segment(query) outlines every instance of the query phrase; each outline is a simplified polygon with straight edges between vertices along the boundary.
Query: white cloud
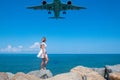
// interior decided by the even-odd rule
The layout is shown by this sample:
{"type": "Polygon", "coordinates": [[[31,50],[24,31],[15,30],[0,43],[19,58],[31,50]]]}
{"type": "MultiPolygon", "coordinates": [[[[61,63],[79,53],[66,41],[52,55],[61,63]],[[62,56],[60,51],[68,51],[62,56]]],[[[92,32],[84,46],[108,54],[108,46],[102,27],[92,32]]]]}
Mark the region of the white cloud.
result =
{"type": "Polygon", "coordinates": [[[12,47],[13,46],[9,45],[8,44],[7,49],[12,49],[12,47]]]}
{"type": "Polygon", "coordinates": [[[28,48],[32,49],[39,49],[40,43],[39,42],[36,42],[28,48]]]}
{"type": "Polygon", "coordinates": [[[2,48],[1,47],[0,52],[18,52],[22,51],[23,46],[13,47],[12,45],[8,45],[6,48],[2,48]]]}
{"type": "Polygon", "coordinates": [[[20,46],[17,47],[21,49],[24,47],[20,45],[20,46]]]}
{"type": "Polygon", "coordinates": [[[23,47],[22,45],[17,46],[7,45],[8,46],[4,48],[0,48],[0,52],[32,52],[39,51],[40,47],[39,49],[40,45],[40,43],[38,42],[34,42],[34,44],[32,44],[32,45],[27,47],[23,47]]]}

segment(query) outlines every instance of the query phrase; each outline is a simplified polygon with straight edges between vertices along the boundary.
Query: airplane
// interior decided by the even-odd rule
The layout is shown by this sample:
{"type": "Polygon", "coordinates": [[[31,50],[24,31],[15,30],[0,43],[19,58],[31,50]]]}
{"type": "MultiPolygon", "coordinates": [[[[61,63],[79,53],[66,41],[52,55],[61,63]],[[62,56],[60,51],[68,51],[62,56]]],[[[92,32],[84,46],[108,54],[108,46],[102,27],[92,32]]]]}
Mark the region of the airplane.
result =
{"type": "Polygon", "coordinates": [[[72,4],[71,0],[68,1],[67,4],[61,3],[61,1],[59,0],[54,0],[53,3],[47,4],[46,0],[43,0],[42,3],[42,5],[36,6],[27,7],[27,9],[41,10],[48,10],[48,14],[51,14],[51,11],[55,12],[54,13],[54,17],[50,17],[48,18],[56,19],[61,18],[62,19],[65,17],[60,17],[60,11],[63,11],[63,14],[66,14],[66,10],[74,10],[87,9],[85,7],[81,7],[72,5],[72,4]]]}

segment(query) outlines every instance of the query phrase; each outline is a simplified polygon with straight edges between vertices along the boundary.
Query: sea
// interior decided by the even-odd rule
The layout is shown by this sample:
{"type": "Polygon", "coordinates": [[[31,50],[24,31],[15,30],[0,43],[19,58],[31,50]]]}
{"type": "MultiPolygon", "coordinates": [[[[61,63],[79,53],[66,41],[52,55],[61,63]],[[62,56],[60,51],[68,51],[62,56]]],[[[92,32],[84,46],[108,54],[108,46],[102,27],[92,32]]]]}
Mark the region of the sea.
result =
{"type": "MultiPolygon", "coordinates": [[[[54,74],[52,75],[57,75],[57,74],[69,72],[71,69],[77,66],[83,66],[93,68],[100,68],[105,66],[106,65],[113,65],[120,64],[120,54],[48,54],[49,58],[49,62],[47,66],[47,70],[48,69],[54,74]]],[[[16,74],[14,73],[21,72],[28,73],[28,72],[36,70],[40,70],[40,67],[41,59],[36,57],[38,55],[36,54],[25,54],[21,53],[17,54],[6,54],[2,53],[4,54],[0,54],[0,72],[10,72],[16,74]]]]}

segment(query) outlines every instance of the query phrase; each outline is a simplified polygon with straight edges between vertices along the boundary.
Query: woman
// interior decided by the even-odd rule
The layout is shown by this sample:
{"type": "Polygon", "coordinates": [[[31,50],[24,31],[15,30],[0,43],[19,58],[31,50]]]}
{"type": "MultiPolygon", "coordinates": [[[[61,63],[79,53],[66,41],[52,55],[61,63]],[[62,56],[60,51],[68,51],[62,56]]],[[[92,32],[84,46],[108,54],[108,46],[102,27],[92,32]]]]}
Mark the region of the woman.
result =
{"type": "Polygon", "coordinates": [[[42,43],[40,45],[41,50],[40,51],[40,55],[38,54],[42,59],[41,66],[41,70],[45,70],[46,68],[46,66],[48,62],[48,57],[46,49],[47,45],[46,44],[46,38],[44,36],[42,39],[42,43]]]}

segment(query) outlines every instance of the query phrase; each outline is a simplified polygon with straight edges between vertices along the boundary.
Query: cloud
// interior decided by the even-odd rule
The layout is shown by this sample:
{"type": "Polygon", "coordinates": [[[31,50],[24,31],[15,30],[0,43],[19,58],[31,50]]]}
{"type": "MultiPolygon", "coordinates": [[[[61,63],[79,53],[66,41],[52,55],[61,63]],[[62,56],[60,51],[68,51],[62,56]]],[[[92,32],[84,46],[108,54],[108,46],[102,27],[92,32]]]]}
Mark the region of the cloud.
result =
{"type": "Polygon", "coordinates": [[[36,42],[28,48],[32,49],[39,49],[40,43],[39,42],[36,42]]]}
{"type": "Polygon", "coordinates": [[[0,52],[21,52],[23,48],[23,46],[13,47],[12,45],[8,45],[6,48],[2,48],[1,47],[0,52]]]}
{"type": "Polygon", "coordinates": [[[40,47],[40,43],[38,42],[33,42],[35,43],[27,47],[23,47],[22,45],[17,46],[7,45],[8,46],[4,48],[0,48],[0,52],[36,52],[37,51],[38,52],[40,48],[38,47],[40,47]]]}
{"type": "Polygon", "coordinates": [[[21,49],[24,47],[20,45],[20,46],[17,47],[21,49]]]}

